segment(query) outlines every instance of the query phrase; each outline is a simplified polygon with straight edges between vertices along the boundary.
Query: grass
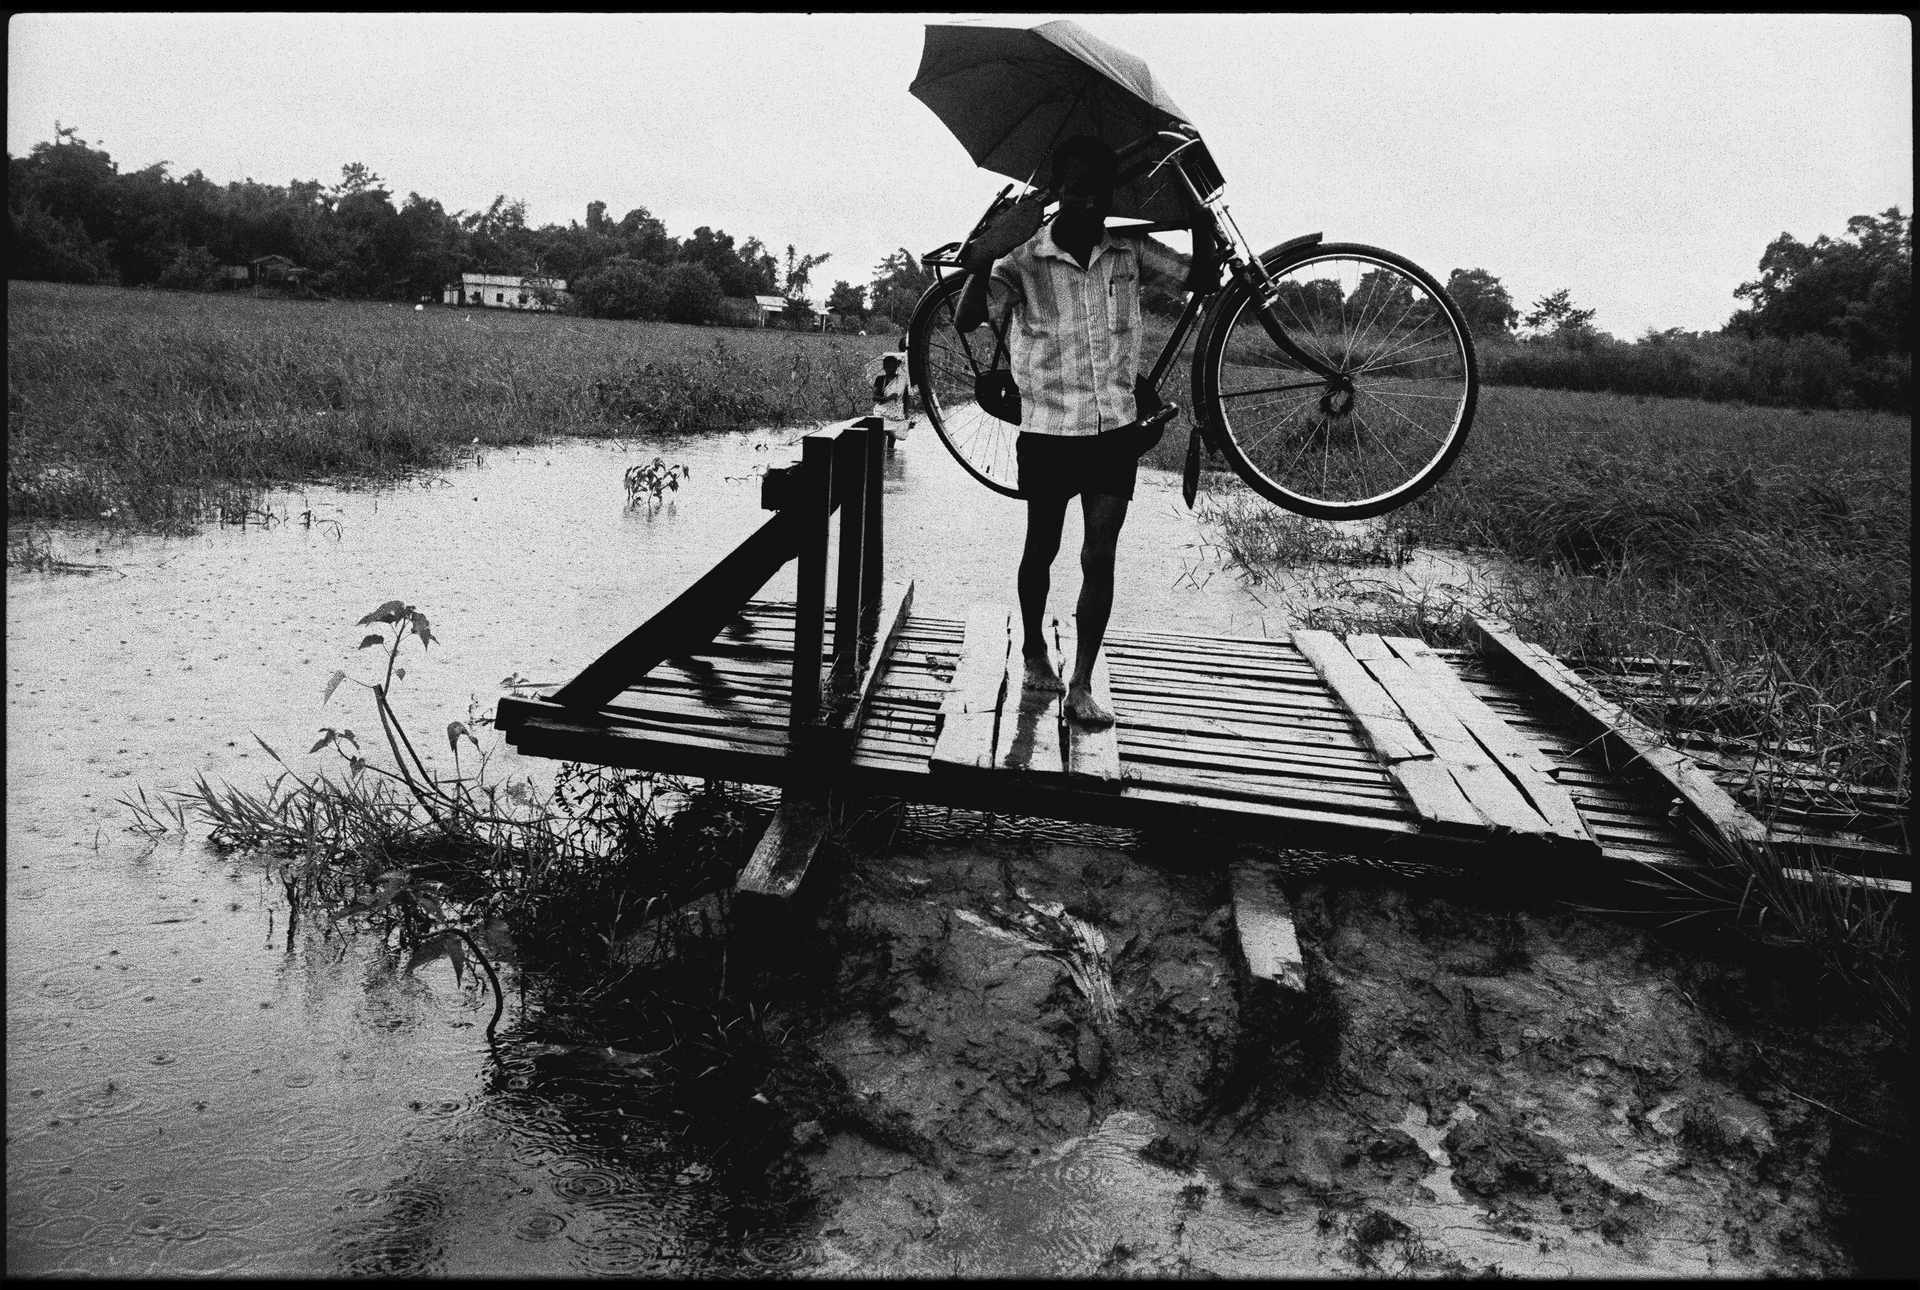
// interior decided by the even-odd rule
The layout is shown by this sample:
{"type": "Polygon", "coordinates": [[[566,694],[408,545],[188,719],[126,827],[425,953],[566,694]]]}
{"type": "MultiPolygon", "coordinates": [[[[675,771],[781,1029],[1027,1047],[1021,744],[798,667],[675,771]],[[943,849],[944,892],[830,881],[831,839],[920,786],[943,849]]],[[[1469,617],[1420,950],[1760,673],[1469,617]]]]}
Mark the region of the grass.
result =
{"type": "Polygon", "coordinates": [[[1418,546],[1498,553],[1509,575],[1489,577],[1470,596],[1409,607],[1403,595],[1387,595],[1374,611],[1398,630],[1413,626],[1438,643],[1462,643],[1451,630],[1469,605],[1497,613],[1560,656],[1593,659],[1640,657],[1678,661],[1663,682],[1618,695],[1656,728],[1701,730],[1814,761],[1833,779],[1910,795],[1911,666],[1911,425],[1904,417],[1864,412],[1813,412],[1496,387],[1485,392],[1468,448],[1447,479],[1364,537],[1256,505],[1219,508],[1223,546],[1253,576],[1329,542],[1395,550],[1418,546]]]}
{"type": "Polygon", "coordinates": [[[893,338],[718,329],[362,302],[321,303],[13,281],[8,294],[8,504],[10,521],[98,522],[183,530],[274,485],[343,477],[376,480],[449,467],[476,450],[571,435],[601,437],[637,432],[692,433],[843,419],[866,409],[864,364],[893,338]]]}

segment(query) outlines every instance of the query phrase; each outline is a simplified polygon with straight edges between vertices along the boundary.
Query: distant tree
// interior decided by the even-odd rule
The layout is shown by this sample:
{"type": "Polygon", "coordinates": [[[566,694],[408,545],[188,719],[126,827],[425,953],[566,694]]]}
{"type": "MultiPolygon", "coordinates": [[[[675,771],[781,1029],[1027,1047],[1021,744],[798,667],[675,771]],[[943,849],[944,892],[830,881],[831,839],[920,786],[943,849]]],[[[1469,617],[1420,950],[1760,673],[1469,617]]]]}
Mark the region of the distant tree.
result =
{"type": "Polygon", "coordinates": [[[1522,321],[1522,325],[1532,330],[1538,335],[1549,335],[1557,339],[1578,342],[1594,339],[1598,336],[1591,323],[1596,311],[1592,309],[1577,309],[1571,302],[1569,289],[1564,288],[1534,301],[1534,308],[1522,321]]]}
{"type": "Polygon", "coordinates": [[[1345,293],[1337,280],[1326,278],[1310,280],[1304,284],[1289,280],[1281,284],[1277,298],[1279,305],[1302,321],[1317,318],[1337,318],[1345,301],[1345,293]]]}
{"type": "MultiPolygon", "coordinates": [[[[1407,280],[1384,269],[1376,269],[1361,276],[1345,306],[1352,317],[1381,319],[1401,317],[1414,306],[1415,300],[1412,289],[1407,280]]],[[[1319,284],[1310,282],[1309,287],[1319,284]]]]}
{"type": "Polygon", "coordinates": [[[717,315],[722,294],[717,277],[703,265],[682,262],[665,269],[660,313],[667,321],[695,324],[709,322],[717,315]]]}
{"type": "Polygon", "coordinates": [[[342,166],[341,170],[342,176],[341,181],[330,191],[337,197],[351,196],[376,188],[383,182],[382,178],[361,162],[353,162],[342,166]]]}
{"type": "Polygon", "coordinates": [[[216,260],[205,247],[181,248],[157,280],[157,285],[169,288],[191,290],[208,290],[215,284],[216,260]]]}
{"type": "Polygon", "coordinates": [[[570,284],[570,290],[581,310],[591,316],[605,318],[654,320],[664,317],[667,291],[662,270],[622,254],[570,284]]]}
{"type": "Polygon", "coordinates": [[[1912,219],[1893,206],[1877,217],[1863,214],[1849,219],[1846,232],[1839,240],[1821,234],[1809,246],[1784,232],[1768,246],[1759,263],[1761,277],[1736,287],[1735,296],[1753,303],[1730,318],[1728,330],[1748,335],[1788,338],[1809,334],[1823,335],[1845,343],[1853,359],[1912,353],[1912,219]]]}
{"type": "Polygon", "coordinates": [[[794,301],[803,301],[810,279],[811,270],[831,258],[830,253],[798,256],[794,245],[789,244],[786,249],[785,267],[781,294],[787,298],[790,308],[794,301]]]}
{"type": "Polygon", "coordinates": [[[1456,269],[1451,272],[1445,290],[1461,311],[1470,331],[1477,336],[1510,336],[1520,314],[1500,280],[1483,269],[1456,269]]]}
{"type": "Polygon", "coordinates": [[[904,327],[910,322],[913,309],[926,290],[935,283],[934,271],[922,267],[917,257],[902,247],[883,259],[874,271],[874,278],[868,294],[870,314],[886,318],[895,324],[904,327]]]}
{"type": "Polygon", "coordinates": [[[598,236],[605,236],[609,223],[606,217],[607,204],[602,201],[594,201],[589,203],[587,210],[586,227],[588,232],[598,236]]]}
{"type": "Polygon", "coordinates": [[[866,308],[866,288],[855,286],[843,280],[837,280],[827,298],[826,307],[830,312],[857,317],[865,316],[866,308]]]}
{"type": "Polygon", "coordinates": [[[702,225],[680,245],[680,254],[686,261],[703,265],[714,275],[724,295],[738,297],[774,293],[773,261],[764,254],[764,248],[755,238],[736,248],[733,236],[702,225]]]}

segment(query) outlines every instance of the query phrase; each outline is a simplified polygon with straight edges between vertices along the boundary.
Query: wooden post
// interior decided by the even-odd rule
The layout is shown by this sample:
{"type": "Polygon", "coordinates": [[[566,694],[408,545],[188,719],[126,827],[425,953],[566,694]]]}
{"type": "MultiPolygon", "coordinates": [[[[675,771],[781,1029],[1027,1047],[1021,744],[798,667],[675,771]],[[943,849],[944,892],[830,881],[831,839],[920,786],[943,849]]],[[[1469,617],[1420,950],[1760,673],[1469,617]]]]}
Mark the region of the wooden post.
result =
{"type": "Polygon", "coordinates": [[[796,730],[815,721],[820,709],[820,680],[825,604],[825,585],[829,519],[831,506],[833,437],[818,433],[805,436],[797,501],[798,558],[793,663],[789,726],[796,730]]]}
{"type": "Polygon", "coordinates": [[[865,465],[866,481],[864,500],[866,515],[863,523],[864,545],[861,580],[862,588],[861,619],[863,634],[871,635],[885,627],[877,621],[884,583],[883,563],[884,461],[884,423],[875,417],[863,421],[866,439],[865,465]]]}
{"type": "Polygon", "coordinates": [[[839,554],[837,574],[835,632],[832,666],[832,691],[836,698],[850,692],[857,677],[862,608],[866,598],[863,530],[868,511],[866,493],[869,483],[865,448],[868,431],[851,429],[842,432],[843,443],[836,445],[833,466],[839,503],[839,554]]]}

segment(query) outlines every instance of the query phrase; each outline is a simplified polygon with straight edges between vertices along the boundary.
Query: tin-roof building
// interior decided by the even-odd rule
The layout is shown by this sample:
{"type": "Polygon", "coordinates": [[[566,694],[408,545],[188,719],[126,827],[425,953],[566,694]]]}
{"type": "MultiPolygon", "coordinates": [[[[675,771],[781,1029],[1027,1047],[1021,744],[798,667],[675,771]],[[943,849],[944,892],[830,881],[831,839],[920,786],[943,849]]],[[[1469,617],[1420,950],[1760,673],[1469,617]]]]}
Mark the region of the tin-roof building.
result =
{"type": "Polygon", "coordinates": [[[459,283],[447,283],[443,291],[443,301],[447,304],[523,310],[550,311],[565,300],[566,281],[562,279],[474,273],[462,273],[459,283]]]}

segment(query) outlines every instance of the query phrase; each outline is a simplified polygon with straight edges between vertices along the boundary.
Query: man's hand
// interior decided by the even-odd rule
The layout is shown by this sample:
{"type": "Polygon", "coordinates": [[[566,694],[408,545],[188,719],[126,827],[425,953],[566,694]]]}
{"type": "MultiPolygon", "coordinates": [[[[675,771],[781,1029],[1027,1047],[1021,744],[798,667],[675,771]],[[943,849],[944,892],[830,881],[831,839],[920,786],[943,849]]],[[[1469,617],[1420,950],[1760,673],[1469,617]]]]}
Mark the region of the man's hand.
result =
{"type": "Polygon", "coordinates": [[[971,273],[987,273],[995,262],[1021,245],[1035,234],[1043,222],[1045,199],[1041,193],[1033,192],[990,213],[983,226],[963,249],[960,256],[963,266],[971,273]]]}

